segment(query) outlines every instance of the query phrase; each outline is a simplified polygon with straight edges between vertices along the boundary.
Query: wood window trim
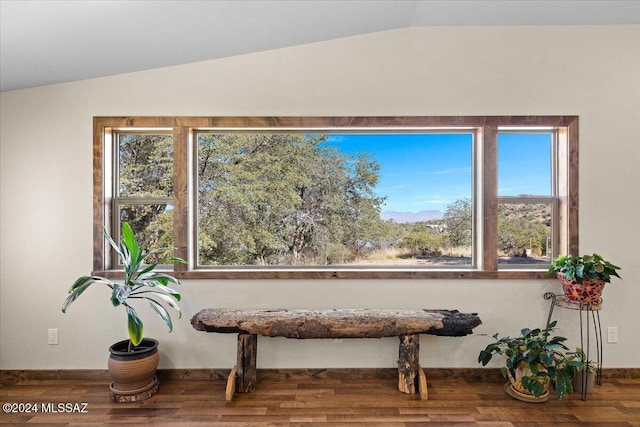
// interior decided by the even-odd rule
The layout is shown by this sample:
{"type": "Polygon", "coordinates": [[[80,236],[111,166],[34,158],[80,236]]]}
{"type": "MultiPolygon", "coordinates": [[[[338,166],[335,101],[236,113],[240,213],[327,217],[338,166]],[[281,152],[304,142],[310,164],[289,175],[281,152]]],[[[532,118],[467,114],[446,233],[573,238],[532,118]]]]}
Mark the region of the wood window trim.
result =
{"type": "Polygon", "coordinates": [[[93,117],[93,234],[94,246],[93,273],[109,277],[119,277],[121,272],[105,269],[106,246],[103,236],[103,226],[108,223],[111,214],[109,201],[105,195],[105,184],[110,185],[110,171],[105,170],[104,147],[109,129],[132,128],[172,128],[174,139],[174,221],[175,255],[185,259],[189,259],[190,223],[189,200],[189,140],[192,128],[330,128],[334,130],[357,128],[361,129],[386,127],[395,128],[425,127],[434,128],[476,128],[482,149],[481,186],[475,186],[481,193],[480,218],[475,218],[483,230],[479,248],[479,269],[468,270],[420,269],[387,269],[381,268],[359,269],[324,267],[320,269],[307,268],[301,269],[280,268],[268,269],[249,269],[189,270],[187,265],[175,264],[173,273],[180,279],[438,279],[543,279],[548,277],[544,271],[498,270],[497,249],[497,219],[498,207],[497,184],[497,136],[499,127],[542,127],[557,128],[563,143],[559,144],[560,158],[566,160],[559,168],[560,187],[559,206],[561,252],[578,254],[578,116],[448,116],[352,117],[195,117],[173,116],[149,117],[142,116],[124,117],[93,117]]]}

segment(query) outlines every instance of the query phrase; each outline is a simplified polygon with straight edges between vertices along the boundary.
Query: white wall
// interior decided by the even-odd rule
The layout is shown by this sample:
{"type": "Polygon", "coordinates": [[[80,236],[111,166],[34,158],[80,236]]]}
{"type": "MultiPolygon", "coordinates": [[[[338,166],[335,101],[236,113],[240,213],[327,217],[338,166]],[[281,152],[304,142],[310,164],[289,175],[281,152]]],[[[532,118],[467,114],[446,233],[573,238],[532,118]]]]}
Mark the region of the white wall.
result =
{"type": "MultiPolygon", "coordinates": [[[[126,337],[125,313],[111,307],[105,290],[91,289],[63,315],[59,310],[69,284],[92,268],[92,117],[134,115],[268,116],[377,115],[580,115],[580,243],[582,253],[599,252],[621,266],[624,280],[607,286],[602,314],[603,326],[619,326],[619,344],[604,344],[605,367],[640,367],[640,310],[640,269],[638,213],[640,209],[640,146],[637,129],[640,116],[640,26],[560,27],[410,28],[218,60],[1,94],[1,192],[0,369],[106,368],[107,346],[126,337]],[[60,346],[47,346],[47,328],[60,328],[60,346]]],[[[477,367],[476,354],[490,340],[480,333],[516,334],[522,326],[543,326],[549,309],[542,293],[560,290],[555,280],[531,281],[454,280],[302,281],[239,280],[235,281],[184,281],[184,315],[170,335],[158,319],[148,317],[147,332],[161,341],[161,368],[230,368],[235,362],[235,335],[207,334],[193,330],[188,319],[203,307],[292,308],[362,307],[375,308],[446,308],[479,313],[484,323],[472,336],[461,338],[422,337],[422,365],[444,367],[477,367]]],[[[300,341],[260,338],[258,368],[333,367],[392,367],[397,358],[397,340],[300,341]]],[[[578,313],[557,309],[562,333],[578,346],[578,313]]]]}

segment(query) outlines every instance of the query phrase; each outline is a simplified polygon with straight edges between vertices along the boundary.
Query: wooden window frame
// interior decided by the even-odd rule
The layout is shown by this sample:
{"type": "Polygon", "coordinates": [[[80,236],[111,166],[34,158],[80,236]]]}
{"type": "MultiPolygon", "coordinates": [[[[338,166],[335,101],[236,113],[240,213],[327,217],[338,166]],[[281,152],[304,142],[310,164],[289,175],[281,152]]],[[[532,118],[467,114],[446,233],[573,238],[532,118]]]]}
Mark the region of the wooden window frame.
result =
{"type": "Polygon", "coordinates": [[[578,116],[431,116],[369,117],[177,117],[173,116],[139,117],[94,117],[93,122],[93,171],[93,230],[94,246],[93,273],[111,277],[119,277],[121,272],[107,269],[109,252],[103,237],[103,226],[111,224],[112,172],[105,165],[114,160],[108,150],[112,131],[120,129],[173,129],[174,151],[174,229],[175,255],[191,261],[188,265],[174,264],[173,274],[181,279],[462,279],[547,279],[546,271],[499,269],[497,255],[497,222],[499,198],[497,192],[497,139],[499,130],[515,128],[522,130],[538,128],[551,128],[557,131],[558,166],[557,185],[558,253],[578,253],[578,116]],[[279,128],[300,130],[319,129],[343,132],[373,128],[405,129],[424,128],[447,130],[472,129],[476,132],[476,158],[481,160],[481,167],[476,172],[473,194],[479,204],[476,209],[474,233],[478,255],[475,269],[401,268],[347,268],[333,266],[292,268],[287,266],[250,269],[190,269],[193,262],[193,213],[190,208],[194,191],[191,187],[193,130],[215,128],[254,130],[279,128]]]}

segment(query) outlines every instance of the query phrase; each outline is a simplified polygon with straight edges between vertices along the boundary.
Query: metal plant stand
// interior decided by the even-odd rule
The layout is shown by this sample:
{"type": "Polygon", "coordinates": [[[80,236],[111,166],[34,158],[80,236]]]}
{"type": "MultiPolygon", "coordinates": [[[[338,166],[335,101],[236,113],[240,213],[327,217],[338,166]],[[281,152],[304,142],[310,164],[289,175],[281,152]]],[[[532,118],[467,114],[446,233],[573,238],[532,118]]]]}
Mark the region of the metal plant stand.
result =
{"type": "MultiPolygon", "coordinates": [[[[596,384],[602,385],[602,368],[603,348],[602,331],[599,312],[602,308],[602,300],[599,304],[581,302],[577,303],[571,302],[563,295],[558,295],[548,292],[544,294],[544,300],[551,300],[551,304],[547,322],[547,326],[551,323],[554,307],[559,307],[579,311],[580,317],[580,331],[581,347],[585,354],[587,365],[589,361],[590,351],[590,335],[589,331],[590,325],[589,314],[590,312],[593,321],[593,325],[596,347],[597,368],[596,375],[596,384]]],[[[588,368],[581,372],[582,388],[581,400],[585,401],[587,392],[587,378],[588,368]]]]}

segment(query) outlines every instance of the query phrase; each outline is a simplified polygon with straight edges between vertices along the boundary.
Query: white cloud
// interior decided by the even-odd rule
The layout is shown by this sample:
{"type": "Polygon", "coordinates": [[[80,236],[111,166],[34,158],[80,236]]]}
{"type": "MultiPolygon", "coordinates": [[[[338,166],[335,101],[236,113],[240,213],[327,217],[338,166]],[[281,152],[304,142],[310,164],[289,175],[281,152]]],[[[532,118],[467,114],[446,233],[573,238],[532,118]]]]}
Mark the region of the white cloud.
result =
{"type": "Polygon", "coordinates": [[[428,174],[433,175],[451,174],[462,173],[466,173],[471,171],[471,167],[467,167],[463,168],[455,168],[447,169],[436,171],[428,172],[428,174]]]}

